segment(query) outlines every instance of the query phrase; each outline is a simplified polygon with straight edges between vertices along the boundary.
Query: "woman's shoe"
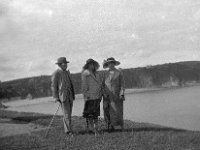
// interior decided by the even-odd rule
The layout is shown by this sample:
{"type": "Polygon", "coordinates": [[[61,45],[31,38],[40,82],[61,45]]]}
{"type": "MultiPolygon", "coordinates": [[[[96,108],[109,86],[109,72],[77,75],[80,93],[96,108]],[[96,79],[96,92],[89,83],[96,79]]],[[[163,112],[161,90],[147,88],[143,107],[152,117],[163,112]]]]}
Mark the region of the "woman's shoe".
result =
{"type": "Polygon", "coordinates": [[[107,127],[108,132],[110,128],[110,124],[108,122],[107,127]]]}
{"type": "Polygon", "coordinates": [[[114,132],[115,130],[114,126],[112,124],[110,127],[110,132],[114,132]]]}
{"type": "Polygon", "coordinates": [[[100,134],[98,130],[97,129],[94,133],[96,138],[98,135],[99,137],[99,133],[100,134]]]}
{"type": "Polygon", "coordinates": [[[119,126],[121,127],[121,130],[123,133],[124,129],[124,125],[119,126]]]}

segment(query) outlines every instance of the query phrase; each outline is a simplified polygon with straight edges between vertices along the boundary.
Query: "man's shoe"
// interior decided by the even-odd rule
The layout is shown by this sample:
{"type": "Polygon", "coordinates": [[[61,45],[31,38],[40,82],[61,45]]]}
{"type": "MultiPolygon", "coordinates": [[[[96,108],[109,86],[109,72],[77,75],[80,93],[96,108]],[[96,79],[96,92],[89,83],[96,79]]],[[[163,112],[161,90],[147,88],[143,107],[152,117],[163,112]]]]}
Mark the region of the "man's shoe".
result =
{"type": "Polygon", "coordinates": [[[71,136],[73,136],[73,132],[72,131],[68,131],[67,133],[66,131],[66,135],[71,136]]]}

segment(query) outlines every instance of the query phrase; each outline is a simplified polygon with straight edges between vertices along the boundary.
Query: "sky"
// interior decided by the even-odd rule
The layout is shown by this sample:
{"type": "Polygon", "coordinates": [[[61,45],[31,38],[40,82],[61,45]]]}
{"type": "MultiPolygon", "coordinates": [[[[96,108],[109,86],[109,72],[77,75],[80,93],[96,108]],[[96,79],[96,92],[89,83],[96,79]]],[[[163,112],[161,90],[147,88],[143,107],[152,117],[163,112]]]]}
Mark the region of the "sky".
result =
{"type": "Polygon", "coordinates": [[[0,0],[0,80],[4,81],[27,77],[42,75],[50,75],[57,67],[55,64],[57,57],[65,56],[70,61],[69,68],[72,73],[80,72],[87,59],[92,58],[102,64],[103,60],[109,57],[113,57],[121,62],[120,68],[128,68],[182,61],[200,60],[200,0],[104,0],[12,0],[0,0]]]}

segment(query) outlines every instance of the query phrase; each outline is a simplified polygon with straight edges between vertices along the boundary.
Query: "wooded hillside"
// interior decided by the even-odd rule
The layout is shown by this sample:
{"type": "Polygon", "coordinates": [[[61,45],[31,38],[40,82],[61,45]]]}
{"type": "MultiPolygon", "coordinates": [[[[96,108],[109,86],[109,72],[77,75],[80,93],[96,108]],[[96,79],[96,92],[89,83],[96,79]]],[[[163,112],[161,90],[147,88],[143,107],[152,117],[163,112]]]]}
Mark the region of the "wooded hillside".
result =
{"type": "MultiPolygon", "coordinates": [[[[185,62],[181,62],[160,65],[143,67],[126,69],[122,69],[125,78],[126,88],[138,88],[163,87],[182,86],[189,85],[187,84],[194,85],[200,82],[200,61],[189,61],[185,62]]],[[[20,79],[10,81],[2,82],[0,88],[0,97],[9,99],[15,97],[22,98],[27,98],[27,96],[32,99],[33,98],[51,96],[51,76],[39,76],[35,77],[20,79]]],[[[81,77],[80,73],[75,73],[77,74],[72,74],[72,78],[74,85],[76,94],[81,93],[81,77]]]]}

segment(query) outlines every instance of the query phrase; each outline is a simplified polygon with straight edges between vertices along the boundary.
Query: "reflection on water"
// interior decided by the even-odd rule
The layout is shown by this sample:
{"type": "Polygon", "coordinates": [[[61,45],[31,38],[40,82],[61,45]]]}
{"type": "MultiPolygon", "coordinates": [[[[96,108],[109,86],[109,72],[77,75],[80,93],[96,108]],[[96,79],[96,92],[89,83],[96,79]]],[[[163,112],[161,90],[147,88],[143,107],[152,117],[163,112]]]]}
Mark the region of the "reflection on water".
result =
{"type": "MultiPolygon", "coordinates": [[[[195,87],[190,87],[179,89],[168,90],[148,92],[143,93],[127,94],[126,96],[126,100],[124,104],[124,115],[125,119],[128,119],[139,122],[146,122],[164,125],[174,127],[195,130],[200,130],[200,85],[195,87]]],[[[8,109],[12,110],[28,112],[50,113],[52,114],[54,113],[59,103],[49,102],[47,103],[37,104],[25,106],[11,107],[8,109]]],[[[79,116],[83,114],[82,113],[84,102],[82,99],[77,99],[74,103],[73,111],[73,115],[79,116]]],[[[101,107],[101,116],[103,113],[101,107]]],[[[58,113],[61,114],[61,111],[58,113]]]]}

